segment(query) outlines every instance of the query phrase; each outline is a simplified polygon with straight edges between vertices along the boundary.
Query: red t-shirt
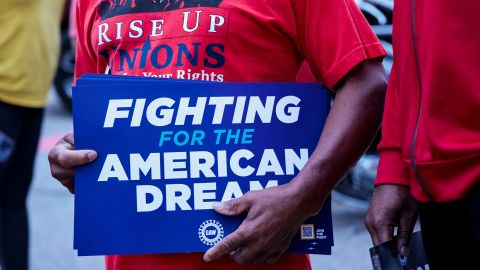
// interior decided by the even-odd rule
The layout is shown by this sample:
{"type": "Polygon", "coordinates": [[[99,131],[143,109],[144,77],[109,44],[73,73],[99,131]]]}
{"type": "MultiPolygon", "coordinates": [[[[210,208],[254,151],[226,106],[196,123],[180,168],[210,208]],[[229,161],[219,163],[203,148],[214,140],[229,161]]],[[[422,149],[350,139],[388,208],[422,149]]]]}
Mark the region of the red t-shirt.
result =
{"type": "MultiPolygon", "coordinates": [[[[86,73],[102,73],[216,81],[294,82],[303,60],[308,62],[316,78],[329,88],[335,86],[354,66],[368,59],[383,57],[385,53],[381,45],[358,9],[353,0],[335,1],[327,0],[125,0],[77,0],[77,31],[78,35],[77,50],[76,77],[86,73]]],[[[170,269],[191,270],[258,269],[254,266],[240,266],[227,257],[216,262],[204,263],[201,254],[115,256],[107,257],[107,269],[125,270],[134,269],[170,269]]],[[[277,264],[260,269],[310,269],[309,256],[287,254],[277,264]]]]}

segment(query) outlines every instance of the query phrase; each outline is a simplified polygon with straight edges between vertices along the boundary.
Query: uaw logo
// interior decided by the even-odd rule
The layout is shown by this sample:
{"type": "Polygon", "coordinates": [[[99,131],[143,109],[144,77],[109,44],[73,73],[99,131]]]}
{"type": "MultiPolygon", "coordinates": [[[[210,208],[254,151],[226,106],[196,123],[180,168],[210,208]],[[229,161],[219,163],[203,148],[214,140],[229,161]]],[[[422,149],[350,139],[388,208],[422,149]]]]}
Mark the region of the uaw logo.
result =
{"type": "Polygon", "coordinates": [[[199,239],[206,245],[211,246],[215,245],[217,243],[223,239],[224,235],[224,230],[222,224],[215,220],[207,220],[201,224],[198,230],[199,239]]]}

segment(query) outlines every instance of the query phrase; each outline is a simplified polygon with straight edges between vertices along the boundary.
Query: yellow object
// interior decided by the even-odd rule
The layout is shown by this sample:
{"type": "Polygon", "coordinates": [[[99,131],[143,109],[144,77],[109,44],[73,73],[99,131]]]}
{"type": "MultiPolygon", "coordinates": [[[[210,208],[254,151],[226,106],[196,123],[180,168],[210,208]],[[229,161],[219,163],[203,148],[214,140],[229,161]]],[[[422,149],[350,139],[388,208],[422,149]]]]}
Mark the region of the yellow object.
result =
{"type": "Polygon", "coordinates": [[[11,104],[26,107],[39,108],[44,106],[47,100],[48,90],[51,84],[57,64],[60,44],[60,26],[64,5],[64,0],[0,0],[0,101],[11,104]]]}

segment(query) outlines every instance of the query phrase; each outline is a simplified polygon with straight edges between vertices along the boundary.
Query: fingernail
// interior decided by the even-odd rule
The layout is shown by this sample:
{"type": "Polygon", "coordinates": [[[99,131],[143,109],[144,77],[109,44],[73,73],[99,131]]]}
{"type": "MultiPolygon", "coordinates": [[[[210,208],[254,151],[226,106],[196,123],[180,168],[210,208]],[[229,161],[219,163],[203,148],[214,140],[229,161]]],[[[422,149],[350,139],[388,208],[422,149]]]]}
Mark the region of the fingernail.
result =
{"type": "Polygon", "coordinates": [[[96,159],[97,157],[97,153],[95,151],[91,151],[87,153],[87,157],[89,161],[92,161],[96,159]]]}
{"type": "Polygon", "coordinates": [[[213,208],[216,209],[222,209],[224,208],[224,204],[221,202],[213,202],[212,205],[213,208]]]}
{"type": "Polygon", "coordinates": [[[206,262],[210,262],[211,261],[211,257],[208,255],[204,255],[203,260],[206,262]]]}

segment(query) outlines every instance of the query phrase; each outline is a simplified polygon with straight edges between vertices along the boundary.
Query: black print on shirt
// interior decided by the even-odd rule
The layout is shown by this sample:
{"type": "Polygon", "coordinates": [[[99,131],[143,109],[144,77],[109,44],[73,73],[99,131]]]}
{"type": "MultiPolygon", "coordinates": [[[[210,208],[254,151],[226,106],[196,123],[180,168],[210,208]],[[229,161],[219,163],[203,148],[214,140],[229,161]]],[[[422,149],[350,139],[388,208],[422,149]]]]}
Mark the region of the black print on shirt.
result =
{"type": "Polygon", "coordinates": [[[155,12],[161,12],[194,7],[218,7],[223,0],[102,0],[98,7],[98,12],[102,20],[120,15],[136,13],[155,12]]]}

